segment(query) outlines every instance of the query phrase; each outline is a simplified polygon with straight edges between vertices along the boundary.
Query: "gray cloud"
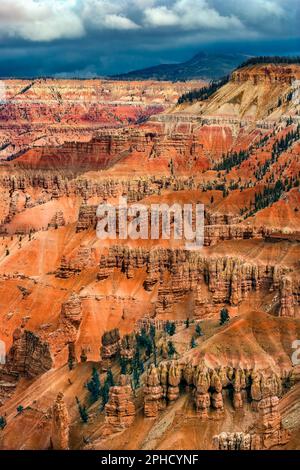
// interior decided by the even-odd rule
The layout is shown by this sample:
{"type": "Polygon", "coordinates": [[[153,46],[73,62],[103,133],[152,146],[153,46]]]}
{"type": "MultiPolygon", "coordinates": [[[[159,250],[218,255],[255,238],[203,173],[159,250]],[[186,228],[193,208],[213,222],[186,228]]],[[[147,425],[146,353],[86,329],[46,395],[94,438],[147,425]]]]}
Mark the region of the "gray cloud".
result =
{"type": "Polygon", "coordinates": [[[139,30],[142,37],[150,31],[173,32],[187,31],[195,32],[216,38],[225,36],[234,37],[247,37],[247,35],[263,35],[274,30],[281,36],[290,35],[296,33],[299,20],[299,4],[298,0],[251,0],[245,1],[225,0],[155,0],[74,0],[0,0],[0,36],[8,38],[17,37],[32,41],[51,41],[64,38],[74,38],[87,36],[91,31],[97,31],[100,35],[104,30],[117,31],[125,31],[139,30]]]}
{"type": "Polygon", "coordinates": [[[280,47],[287,41],[294,41],[292,50],[300,50],[295,42],[299,36],[300,0],[42,0],[0,0],[0,76],[14,75],[75,74],[82,75],[115,73],[165,62],[172,62],[186,59],[201,49],[209,50],[214,45],[217,50],[244,52],[261,54],[268,52],[279,53],[284,51],[289,52],[288,46],[280,47]],[[270,41],[269,47],[263,47],[258,44],[254,47],[246,46],[254,41],[263,42],[270,41]]]}

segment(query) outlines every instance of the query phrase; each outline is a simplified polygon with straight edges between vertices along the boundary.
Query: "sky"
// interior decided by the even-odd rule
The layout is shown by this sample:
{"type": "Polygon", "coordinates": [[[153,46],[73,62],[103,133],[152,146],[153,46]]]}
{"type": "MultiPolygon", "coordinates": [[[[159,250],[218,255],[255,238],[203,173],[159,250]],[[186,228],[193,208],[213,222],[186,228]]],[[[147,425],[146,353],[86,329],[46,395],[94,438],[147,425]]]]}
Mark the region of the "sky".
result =
{"type": "Polygon", "coordinates": [[[183,61],[200,51],[211,53],[223,52],[236,52],[254,55],[300,55],[300,0],[0,0],[0,77],[65,76],[89,77],[120,73],[161,63],[173,63],[183,61]]]}

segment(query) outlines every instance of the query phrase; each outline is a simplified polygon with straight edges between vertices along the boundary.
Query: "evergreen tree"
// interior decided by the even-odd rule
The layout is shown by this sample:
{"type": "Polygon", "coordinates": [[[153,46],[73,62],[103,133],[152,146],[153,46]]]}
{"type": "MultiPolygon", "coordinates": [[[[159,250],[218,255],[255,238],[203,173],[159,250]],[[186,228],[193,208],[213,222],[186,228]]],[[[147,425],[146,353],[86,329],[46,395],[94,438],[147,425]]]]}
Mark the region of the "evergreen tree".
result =
{"type": "Polygon", "coordinates": [[[172,341],[169,341],[168,344],[168,355],[171,359],[177,351],[176,350],[172,341]]]}
{"type": "Polygon", "coordinates": [[[139,365],[139,369],[142,375],[143,372],[144,374],[144,364],[142,360],[140,360],[139,365]]]}
{"type": "Polygon", "coordinates": [[[192,336],[190,346],[192,347],[190,348],[195,348],[197,345],[196,341],[194,336],[192,336]]]}
{"type": "Polygon", "coordinates": [[[218,80],[211,81],[211,83],[207,86],[203,87],[199,89],[195,89],[182,95],[178,100],[178,104],[181,104],[185,102],[189,102],[191,103],[196,100],[197,100],[201,101],[206,100],[220,88],[224,85],[229,81],[229,75],[218,80]]]}
{"type": "Polygon", "coordinates": [[[164,331],[168,334],[169,334],[170,328],[170,324],[171,324],[169,320],[168,319],[164,326],[164,331]]]}
{"type": "Polygon", "coordinates": [[[198,337],[203,336],[203,333],[201,327],[199,323],[198,322],[195,328],[195,331],[198,337]]]}
{"type": "Polygon", "coordinates": [[[149,358],[152,353],[153,351],[153,342],[150,338],[150,337],[147,336],[146,339],[146,354],[149,358]]]}
{"type": "Polygon", "coordinates": [[[107,372],[106,380],[105,382],[110,386],[108,387],[113,386],[114,386],[114,379],[111,369],[108,369],[107,372]]]}
{"type": "Polygon", "coordinates": [[[153,350],[153,342],[150,336],[148,336],[145,329],[143,327],[140,334],[136,336],[138,347],[143,348],[146,350],[146,353],[148,357],[150,356],[153,350]]]}
{"type": "Polygon", "coordinates": [[[101,390],[102,401],[102,405],[101,410],[103,411],[105,407],[109,400],[109,391],[110,387],[108,382],[106,380],[101,390]]]}
{"type": "Polygon", "coordinates": [[[156,335],[156,331],[155,326],[151,323],[150,327],[149,334],[152,340],[154,340],[156,335]]]}
{"type": "Polygon", "coordinates": [[[134,368],[133,371],[133,386],[135,390],[139,385],[140,381],[140,375],[139,370],[138,368],[134,368]]]}
{"type": "Polygon", "coordinates": [[[157,366],[157,349],[155,341],[153,343],[153,353],[154,365],[157,366]]]}
{"type": "Polygon", "coordinates": [[[127,372],[128,362],[124,357],[120,356],[119,363],[120,361],[120,372],[122,375],[126,375],[127,372]]]}
{"type": "Polygon", "coordinates": [[[0,416],[0,429],[3,430],[7,424],[7,422],[4,416],[0,416]]]}
{"type": "Polygon", "coordinates": [[[171,322],[169,328],[169,335],[172,336],[175,334],[176,330],[176,326],[175,322],[171,322]]]}
{"type": "Polygon", "coordinates": [[[75,397],[78,408],[78,409],[80,416],[81,419],[83,423],[87,423],[89,418],[87,410],[85,406],[83,404],[82,406],[78,397],[75,397]]]}
{"type": "Polygon", "coordinates": [[[17,412],[20,414],[24,411],[24,407],[21,405],[20,404],[17,408],[17,412]]]}
{"type": "Polygon", "coordinates": [[[230,320],[229,313],[227,308],[222,308],[221,312],[220,313],[220,325],[223,325],[230,320]]]}
{"type": "Polygon", "coordinates": [[[68,367],[70,371],[74,369],[74,358],[71,356],[69,356],[68,361],[68,367]]]}
{"type": "Polygon", "coordinates": [[[256,57],[253,57],[247,60],[239,65],[236,70],[251,65],[262,64],[296,64],[300,63],[300,57],[298,56],[292,57],[294,56],[283,56],[285,57],[277,56],[260,56],[256,57]]]}
{"type": "Polygon", "coordinates": [[[190,321],[188,317],[185,322],[186,328],[188,329],[190,325],[190,321]]]}
{"type": "Polygon", "coordinates": [[[81,352],[80,359],[82,363],[83,361],[83,363],[87,361],[87,355],[85,349],[82,349],[81,352]]]}
{"type": "Polygon", "coordinates": [[[90,396],[92,403],[96,402],[99,398],[101,394],[101,386],[99,374],[96,368],[94,367],[93,366],[92,376],[91,380],[87,383],[87,389],[89,390],[91,397],[90,396]]]}

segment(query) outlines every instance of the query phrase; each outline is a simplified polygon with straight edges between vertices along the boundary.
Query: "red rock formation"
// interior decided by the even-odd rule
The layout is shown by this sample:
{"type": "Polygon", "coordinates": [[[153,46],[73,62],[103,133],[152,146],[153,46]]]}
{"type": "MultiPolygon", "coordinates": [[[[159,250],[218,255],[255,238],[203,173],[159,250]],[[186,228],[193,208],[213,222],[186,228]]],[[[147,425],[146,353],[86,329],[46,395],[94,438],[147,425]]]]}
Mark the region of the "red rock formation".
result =
{"type": "Polygon", "coordinates": [[[192,252],[181,250],[171,250],[157,249],[153,250],[139,249],[130,249],[118,246],[111,248],[106,258],[102,256],[100,264],[100,270],[98,276],[99,280],[107,278],[112,272],[112,268],[118,268],[130,278],[141,268],[146,267],[147,276],[144,282],[145,290],[150,291],[159,283],[156,307],[156,314],[163,314],[171,310],[173,305],[182,299],[189,292],[195,292],[195,308],[194,315],[203,317],[208,314],[212,315],[219,310],[219,306],[225,303],[237,305],[253,291],[258,291],[267,289],[271,291],[278,290],[280,278],[288,270],[283,266],[256,264],[238,258],[220,257],[204,257],[201,252],[192,252]],[[169,272],[169,281],[163,281],[162,276],[163,271],[169,272]]]}
{"type": "Polygon", "coordinates": [[[119,354],[120,350],[120,336],[119,331],[117,328],[107,332],[103,335],[101,340],[102,344],[100,352],[101,358],[101,364],[102,370],[106,370],[111,367],[112,360],[119,354]]]}
{"type": "Polygon", "coordinates": [[[224,432],[219,435],[213,437],[213,447],[217,450],[265,450],[277,446],[286,444],[290,438],[290,432],[282,427],[280,414],[278,410],[279,397],[273,396],[261,400],[258,405],[259,417],[255,425],[255,432],[251,431],[249,433],[239,432],[230,433],[224,432]]]}
{"type": "Polygon", "coordinates": [[[59,393],[53,406],[52,413],[52,422],[51,443],[54,450],[69,450],[69,432],[70,420],[68,412],[66,405],[64,401],[64,397],[63,393],[59,393]]]}
{"type": "Polygon", "coordinates": [[[123,359],[128,360],[132,360],[134,356],[136,349],[136,338],[135,333],[131,333],[133,334],[124,335],[122,338],[120,345],[120,355],[123,359]]]}
{"type": "Polygon", "coordinates": [[[144,390],[144,411],[145,417],[149,418],[153,418],[157,417],[159,410],[163,409],[164,406],[163,401],[163,388],[160,384],[160,380],[157,368],[153,365],[151,365],[147,374],[146,383],[144,390]]]}
{"type": "Polygon", "coordinates": [[[195,402],[197,414],[202,418],[207,418],[210,405],[211,401],[210,399],[210,395],[208,392],[210,385],[210,379],[208,370],[206,368],[202,369],[202,368],[197,371],[196,372],[194,380],[195,388],[196,386],[195,402]]]}
{"type": "Polygon", "coordinates": [[[134,402],[132,389],[130,384],[128,384],[128,377],[124,375],[121,375],[119,385],[111,387],[109,393],[109,400],[105,407],[105,422],[109,425],[115,430],[119,430],[123,428],[126,428],[132,424],[134,420],[135,416],[135,406],[134,402]]]}
{"type": "Polygon", "coordinates": [[[75,293],[72,293],[70,297],[62,304],[61,315],[62,323],[67,326],[69,324],[77,329],[80,325],[82,319],[81,300],[79,296],[75,293]]]}
{"type": "Polygon", "coordinates": [[[40,338],[31,332],[26,330],[17,329],[14,333],[13,344],[7,355],[7,361],[5,367],[9,373],[16,374],[30,378],[36,377],[51,369],[53,363],[48,344],[41,341],[40,338]]]}

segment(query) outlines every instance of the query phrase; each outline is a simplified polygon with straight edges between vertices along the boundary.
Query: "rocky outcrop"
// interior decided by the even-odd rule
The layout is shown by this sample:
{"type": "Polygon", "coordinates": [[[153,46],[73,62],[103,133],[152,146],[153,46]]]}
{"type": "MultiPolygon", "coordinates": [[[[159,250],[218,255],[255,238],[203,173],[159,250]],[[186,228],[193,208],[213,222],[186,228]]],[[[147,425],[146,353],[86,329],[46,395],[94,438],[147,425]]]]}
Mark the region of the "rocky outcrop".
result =
{"type": "Polygon", "coordinates": [[[213,448],[216,450],[257,450],[257,440],[255,435],[248,434],[243,432],[222,432],[222,433],[213,437],[213,448]]]}
{"type": "Polygon", "coordinates": [[[145,417],[149,418],[153,418],[157,417],[159,411],[164,408],[163,395],[163,388],[161,384],[158,369],[152,364],[149,369],[147,373],[146,382],[144,389],[144,411],[145,417]]]}
{"type": "Polygon", "coordinates": [[[64,255],[61,260],[60,265],[55,274],[59,278],[66,279],[79,274],[85,269],[91,267],[96,264],[95,257],[95,249],[82,245],[78,246],[80,247],[67,259],[64,255]]]}
{"type": "Polygon", "coordinates": [[[69,432],[70,422],[69,415],[64,399],[63,393],[59,393],[53,406],[52,411],[52,423],[51,442],[53,450],[69,450],[69,432]]]}
{"type": "Polygon", "coordinates": [[[53,364],[48,343],[44,342],[36,335],[30,331],[18,329],[14,331],[13,340],[13,344],[7,355],[7,361],[5,367],[8,372],[12,374],[16,374],[30,378],[34,378],[50,370],[53,364]]]}
{"type": "Polygon", "coordinates": [[[115,357],[117,357],[120,352],[121,343],[120,338],[119,330],[116,328],[105,333],[104,333],[101,340],[102,344],[100,352],[101,358],[101,364],[102,370],[106,370],[111,367],[112,361],[115,357]]]}
{"type": "Polygon", "coordinates": [[[109,393],[109,400],[105,407],[105,422],[113,428],[113,430],[119,430],[127,427],[131,425],[134,420],[135,416],[135,407],[132,389],[130,384],[128,382],[128,377],[124,375],[121,375],[119,385],[111,387],[109,393]]]}
{"type": "Polygon", "coordinates": [[[8,369],[4,366],[0,366],[0,407],[10,398],[11,398],[14,393],[15,392],[18,381],[19,375],[17,372],[13,372],[6,370],[8,369]]]}
{"type": "Polygon", "coordinates": [[[65,225],[66,224],[63,213],[62,211],[57,211],[49,223],[49,228],[54,228],[56,229],[65,225]]]}
{"type": "Polygon", "coordinates": [[[77,339],[80,327],[82,320],[82,308],[81,299],[74,291],[67,300],[62,303],[61,311],[60,315],[58,328],[52,335],[52,339],[55,339],[55,343],[59,350],[69,343],[75,343],[77,339]]]}
{"type": "Polygon", "coordinates": [[[255,429],[246,433],[242,432],[224,432],[219,435],[213,437],[213,448],[217,450],[265,450],[277,446],[286,444],[290,438],[290,433],[288,430],[284,429],[281,423],[281,417],[278,408],[279,400],[277,396],[263,398],[258,405],[258,410],[259,416],[257,421],[253,427],[255,429]]]}
{"type": "Polygon", "coordinates": [[[296,308],[300,306],[300,287],[299,283],[287,276],[285,276],[281,279],[280,286],[280,308],[279,315],[283,317],[296,317],[296,308]]]}
{"type": "Polygon", "coordinates": [[[63,324],[67,326],[70,325],[78,329],[82,320],[82,316],[81,299],[76,293],[72,293],[70,297],[62,304],[61,313],[61,320],[63,324]]]}
{"type": "Polygon", "coordinates": [[[80,208],[78,217],[78,221],[76,229],[77,232],[80,232],[89,228],[96,228],[97,220],[96,216],[97,206],[91,205],[93,206],[87,205],[82,205],[80,208]]]}
{"type": "Polygon", "coordinates": [[[125,360],[128,361],[132,360],[134,356],[136,349],[136,345],[137,345],[135,333],[131,333],[133,334],[128,334],[123,336],[120,345],[120,357],[125,360]]]}
{"type": "Polygon", "coordinates": [[[283,84],[290,85],[295,80],[299,77],[299,70],[297,65],[289,64],[269,64],[257,64],[253,66],[248,66],[240,68],[233,72],[231,78],[231,82],[239,84],[245,82],[249,82],[254,85],[263,84],[272,84],[276,85],[280,84],[285,85],[283,84]]]}

